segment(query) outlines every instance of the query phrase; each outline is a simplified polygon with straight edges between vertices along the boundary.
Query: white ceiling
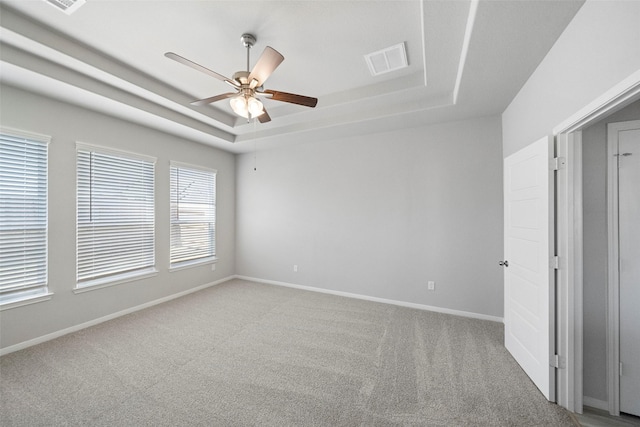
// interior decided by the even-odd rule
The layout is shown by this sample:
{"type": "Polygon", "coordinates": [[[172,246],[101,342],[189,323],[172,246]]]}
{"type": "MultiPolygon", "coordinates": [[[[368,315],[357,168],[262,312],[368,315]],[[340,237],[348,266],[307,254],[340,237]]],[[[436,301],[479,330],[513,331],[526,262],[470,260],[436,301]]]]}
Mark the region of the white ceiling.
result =
{"type": "Polygon", "coordinates": [[[351,135],[501,113],[527,79],[584,2],[571,0],[447,1],[417,0],[388,0],[226,1],[90,0],[69,17],[41,0],[2,0],[0,8],[0,77],[4,83],[41,93],[236,153],[303,141],[318,141],[338,135],[351,135]],[[316,97],[320,100],[315,109],[269,100],[264,103],[272,119],[268,124],[249,123],[233,114],[225,100],[206,107],[191,107],[188,102],[230,91],[225,83],[164,57],[165,52],[172,51],[228,77],[246,68],[246,51],[239,38],[245,31],[254,34],[258,40],[251,52],[251,67],[267,44],[286,57],[267,82],[264,88],[316,97]],[[363,55],[404,42],[409,64],[408,68],[374,77],[370,74],[363,55]]]}

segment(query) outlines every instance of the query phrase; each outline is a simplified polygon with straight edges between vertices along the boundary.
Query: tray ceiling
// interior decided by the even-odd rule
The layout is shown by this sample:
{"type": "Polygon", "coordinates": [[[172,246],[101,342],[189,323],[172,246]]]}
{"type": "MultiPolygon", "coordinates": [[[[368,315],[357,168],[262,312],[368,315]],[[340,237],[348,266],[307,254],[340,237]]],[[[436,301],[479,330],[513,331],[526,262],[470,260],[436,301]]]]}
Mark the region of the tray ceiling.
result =
{"type": "Polygon", "coordinates": [[[355,1],[145,1],[89,0],[69,16],[40,0],[28,1],[3,1],[0,5],[0,77],[4,83],[31,90],[233,152],[245,152],[259,147],[271,147],[299,141],[318,141],[338,135],[364,134],[416,125],[502,113],[581,6],[583,1],[441,1],[421,0],[355,1]],[[239,38],[245,31],[258,36],[251,53],[252,65],[266,46],[272,46],[286,57],[266,83],[265,88],[317,97],[320,101],[315,109],[265,100],[272,122],[258,125],[235,116],[225,100],[206,107],[191,107],[188,102],[229,91],[227,84],[163,57],[170,50],[226,76],[246,68],[246,51],[239,38]],[[404,42],[408,67],[373,77],[364,56],[404,42]]]}

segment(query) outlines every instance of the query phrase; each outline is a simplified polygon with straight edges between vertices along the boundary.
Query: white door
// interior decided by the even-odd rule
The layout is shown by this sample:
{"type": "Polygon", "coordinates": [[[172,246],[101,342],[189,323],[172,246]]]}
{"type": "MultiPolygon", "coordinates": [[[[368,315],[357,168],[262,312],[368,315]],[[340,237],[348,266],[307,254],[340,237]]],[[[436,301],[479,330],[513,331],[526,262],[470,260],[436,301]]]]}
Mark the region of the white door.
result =
{"type": "Polygon", "coordinates": [[[554,242],[553,238],[554,224],[553,206],[554,194],[553,171],[551,164],[553,156],[553,138],[546,137],[505,158],[504,163],[505,253],[504,268],[505,289],[504,294],[505,346],[548,400],[555,401],[555,369],[549,364],[554,353],[555,301],[554,270],[551,265],[554,242]]]}
{"type": "Polygon", "coordinates": [[[620,333],[620,360],[622,369],[620,377],[620,411],[640,416],[640,120],[617,124],[618,156],[618,189],[619,263],[620,333]]]}

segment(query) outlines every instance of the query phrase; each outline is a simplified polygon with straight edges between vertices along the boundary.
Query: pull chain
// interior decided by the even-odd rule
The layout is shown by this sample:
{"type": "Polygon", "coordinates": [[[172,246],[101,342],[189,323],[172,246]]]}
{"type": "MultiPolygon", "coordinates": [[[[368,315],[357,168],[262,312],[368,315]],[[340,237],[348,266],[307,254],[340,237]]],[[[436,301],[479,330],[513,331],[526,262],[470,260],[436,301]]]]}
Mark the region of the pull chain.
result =
{"type": "Polygon", "coordinates": [[[257,119],[258,118],[254,119],[254,171],[257,171],[257,144],[255,136],[256,130],[257,119]]]}

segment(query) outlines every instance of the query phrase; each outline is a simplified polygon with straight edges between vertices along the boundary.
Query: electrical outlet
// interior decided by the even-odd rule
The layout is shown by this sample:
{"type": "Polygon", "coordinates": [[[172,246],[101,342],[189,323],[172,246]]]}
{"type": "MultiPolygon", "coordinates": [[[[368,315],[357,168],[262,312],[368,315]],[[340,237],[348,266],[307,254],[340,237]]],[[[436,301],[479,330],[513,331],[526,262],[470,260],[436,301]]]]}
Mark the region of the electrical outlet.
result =
{"type": "Polygon", "coordinates": [[[211,264],[211,271],[215,271],[216,269],[216,264],[211,264]]]}
{"type": "Polygon", "coordinates": [[[427,285],[427,289],[430,291],[435,291],[435,281],[428,281],[427,285]]]}
{"type": "Polygon", "coordinates": [[[298,265],[294,265],[293,268],[293,272],[298,272],[298,265]]]}

